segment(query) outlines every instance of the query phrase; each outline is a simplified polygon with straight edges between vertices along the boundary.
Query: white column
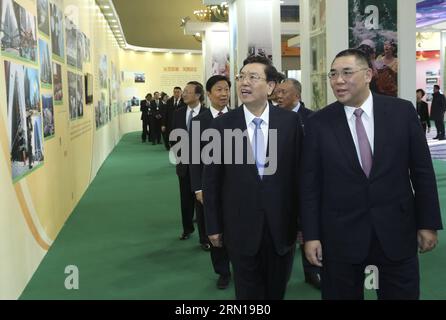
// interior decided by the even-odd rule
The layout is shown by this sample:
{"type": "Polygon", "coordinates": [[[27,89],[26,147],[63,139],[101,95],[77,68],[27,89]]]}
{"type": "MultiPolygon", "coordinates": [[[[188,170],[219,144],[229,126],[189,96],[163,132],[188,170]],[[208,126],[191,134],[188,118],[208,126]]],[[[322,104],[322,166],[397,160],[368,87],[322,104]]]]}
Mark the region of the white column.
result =
{"type": "Polygon", "coordinates": [[[416,0],[398,0],[398,4],[397,8],[398,12],[398,62],[399,70],[398,68],[399,97],[411,101],[416,105],[416,0]]]}

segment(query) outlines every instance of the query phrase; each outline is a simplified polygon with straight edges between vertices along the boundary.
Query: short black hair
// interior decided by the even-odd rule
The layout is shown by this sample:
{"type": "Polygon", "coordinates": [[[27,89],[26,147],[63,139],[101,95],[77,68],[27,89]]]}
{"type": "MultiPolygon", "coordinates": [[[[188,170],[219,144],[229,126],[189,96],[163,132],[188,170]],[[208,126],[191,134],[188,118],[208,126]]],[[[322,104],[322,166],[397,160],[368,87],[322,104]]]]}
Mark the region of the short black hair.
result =
{"type": "Polygon", "coordinates": [[[425,95],[425,91],[422,89],[418,89],[416,90],[417,94],[419,92],[421,92],[421,97],[424,97],[425,95]]]}
{"type": "Polygon", "coordinates": [[[210,77],[207,82],[206,85],[206,90],[207,92],[211,92],[212,88],[217,82],[222,81],[226,81],[230,89],[231,85],[231,83],[229,79],[225,76],[221,75],[215,75],[211,77],[210,77]]]}
{"type": "Polygon", "coordinates": [[[366,64],[369,68],[373,68],[371,61],[368,55],[363,51],[359,49],[347,49],[338,53],[335,57],[333,61],[340,57],[353,56],[361,63],[366,64]]]}
{"type": "Polygon", "coordinates": [[[174,90],[182,90],[182,88],[178,86],[174,87],[174,90]]]}
{"type": "Polygon", "coordinates": [[[150,97],[151,98],[152,98],[152,94],[150,93],[148,93],[148,95],[147,93],[145,97],[146,99],[150,97]]]}
{"type": "Polygon", "coordinates": [[[438,85],[434,85],[434,89],[440,90],[440,86],[438,85]]]}
{"type": "Polygon", "coordinates": [[[199,94],[200,96],[199,100],[201,104],[202,103],[204,102],[204,91],[203,87],[201,83],[197,81],[191,81],[186,84],[188,85],[194,85],[195,89],[195,94],[199,94]]]}
{"type": "Polygon", "coordinates": [[[263,64],[265,67],[265,73],[267,81],[273,81],[277,83],[277,70],[273,65],[270,59],[266,58],[265,56],[255,55],[249,55],[243,62],[243,66],[240,70],[244,69],[242,68],[248,64],[257,63],[263,64]]]}
{"type": "Polygon", "coordinates": [[[278,83],[282,83],[286,78],[286,77],[283,73],[277,72],[276,82],[278,83]]]}
{"type": "Polygon", "coordinates": [[[376,53],[374,49],[368,45],[364,44],[362,44],[356,49],[363,51],[367,57],[371,60],[371,56],[376,53]]]}

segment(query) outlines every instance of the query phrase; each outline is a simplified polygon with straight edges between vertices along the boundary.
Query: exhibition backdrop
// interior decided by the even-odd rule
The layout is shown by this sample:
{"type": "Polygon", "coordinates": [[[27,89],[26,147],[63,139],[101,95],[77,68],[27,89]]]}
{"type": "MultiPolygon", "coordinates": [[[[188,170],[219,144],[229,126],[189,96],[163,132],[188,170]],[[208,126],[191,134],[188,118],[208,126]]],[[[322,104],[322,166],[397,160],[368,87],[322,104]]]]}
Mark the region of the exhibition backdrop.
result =
{"type": "Polygon", "coordinates": [[[0,299],[14,299],[18,297],[102,164],[124,133],[139,129],[139,108],[135,108],[134,112],[124,113],[127,101],[133,97],[138,100],[148,92],[165,91],[170,95],[175,84],[182,87],[190,80],[202,81],[201,55],[136,53],[120,50],[111,34],[109,27],[94,0],[0,0],[0,39],[1,43],[0,60],[0,178],[2,191],[0,195],[0,262],[0,299]],[[125,82],[122,76],[123,70],[144,73],[144,82],[125,82]],[[90,75],[89,79],[92,92],[86,92],[85,75],[90,75]],[[86,103],[86,97],[93,94],[92,103],[86,103]]]}

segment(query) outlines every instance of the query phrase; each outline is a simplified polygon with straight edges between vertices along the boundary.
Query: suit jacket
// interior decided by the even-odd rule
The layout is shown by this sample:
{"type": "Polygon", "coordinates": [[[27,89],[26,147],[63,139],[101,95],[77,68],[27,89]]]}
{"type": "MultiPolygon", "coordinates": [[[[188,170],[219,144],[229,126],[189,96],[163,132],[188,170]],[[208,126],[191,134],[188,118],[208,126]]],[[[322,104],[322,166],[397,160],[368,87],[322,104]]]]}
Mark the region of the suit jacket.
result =
{"type": "Polygon", "coordinates": [[[161,121],[162,119],[162,115],[163,103],[160,98],[158,101],[160,103],[157,105],[155,100],[153,100],[150,102],[150,106],[149,108],[150,112],[154,119],[161,121]]]}
{"type": "MultiPolygon", "coordinates": [[[[207,129],[209,129],[214,118],[210,109],[208,108],[203,112],[198,115],[192,119],[192,122],[199,123],[200,125],[200,134],[195,134],[194,129],[195,131],[196,126],[194,125],[192,126],[191,137],[201,137],[202,133],[207,129]]],[[[203,190],[202,181],[202,176],[204,165],[202,161],[198,164],[191,164],[190,167],[191,179],[191,183],[192,191],[196,191],[203,190]]],[[[204,147],[208,142],[199,140],[194,143],[199,143],[200,147],[200,154],[204,147]]],[[[232,110],[228,108],[228,113],[232,110]]]]}
{"type": "MultiPolygon", "coordinates": [[[[185,106],[175,111],[174,115],[173,124],[172,130],[178,129],[182,129],[186,131],[187,133],[186,116],[187,110],[187,106],[185,106]]],[[[189,164],[179,163],[176,166],[176,172],[178,176],[182,177],[186,176],[189,171],[189,164]]],[[[169,136],[169,141],[171,145],[172,146],[181,141],[179,137],[177,140],[172,140],[169,136]]],[[[204,105],[201,105],[200,111],[199,114],[206,111],[207,110],[204,105]]],[[[189,134],[188,136],[188,141],[189,139],[189,134]]],[[[179,157],[181,154],[180,152],[179,157]]],[[[189,152],[190,154],[190,149],[189,152]]]]}
{"type": "Polygon", "coordinates": [[[310,116],[315,112],[311,110],[306,108],[304,103],[301,100],[300,102],[300,106],[298,112],[297,112],[300,118],[300,122],[302,127],[303,132],[305,133],[305,124],[309,116],[310,116]]]}
{"type": "Polygon", "coordinates": [[[148,101],[146,100],[141,100],[140,104],[140,108],[141,114],[140,120],[149,121],[149,112],[150,104],[146,102],[148,101]]]}
{"type": "Polygon", "coordinates": [[[444,95],[438,92],[433,94],[433,97],[431,107],[431,112],[430,116],[431,120],[438,121],[444,121],[444,116],[446,108],[446,99],[444,95]]]}
{"type": "Polygon", "coordinates": [[[419,101],[421,102],[417,102],[416,108],[417,106],[417,112],[419,116],[420,121],[422,122],[426,122],[429,127],[430,127],[430,121],[428,109],[428,104],[424,101],[419,101]]]}
{"type": "Polygon", "coordinates": [[[324,260],[334,260],[351,263],[360,263],[367,257],[371,236],[374,229],[388,259],[396,261],[414,256],[417,252],[417,230],[422,229],[438,230],[442,228],[436,182],[428,146],[414,107],[409,101],[373,94],[374,130],[374,146],[373,163],[369,178],[364,174],[359,161],[344,109],[344,105],[338,102],[332,104],[308,118],[301,172],[302,177],[300,192],[304,241],[321,240],[324,260]]]}
{"type": "Polygon", "coordinates": [[[166,127],[168,133],[172,130],[173,126],[173,124],[174,112],[182,107],[186,107],[186,105],[181,97],[180,100],[177,107],[174,106],[175,99],[172,95],[172,97],[168,99],[166,104],[164,104],[161,111],[163,117],[162,121],[162,125],[166,127]]]}
{"type": "MultiPolygon", "coordinates": [[[[277,171],[271,175],[265,175],[261,180],[258,174],[256,164],[246,164],[246,158],[252,149],[249,139],[245,137],[243,145],[243,164],[236,164],[235,159],[237,151],[232,141],[225,141],[223,130],[227,129],[247,131],[243,107],[240,107],[217,118],[212,121],[211,127],[217,130],[222,138],[221,164],[213,164],[205,165],[203,175],[204,204],[206,228],[208,235],[223,233],[224,241],[228,249],[240,254],[252,256],[258,252],[266,225],[270,232],[276,252],[281,255],[287,253],[294,245],[297,234],[297,217],[298,213],[297,198],[298,164],[300,149],[300,142],[302,135],[297,114],[274,106],[270,104],[269,115],[269,129],[277,129],[277,171]],[[232,156],[225,155],[226,144],[232,147],[232,156]],[[223,163],[225,156],[231,158],[232,163],[223,163]]],[[[268,147],[271,143],[271,132],[268,138],[268,147]]]]}

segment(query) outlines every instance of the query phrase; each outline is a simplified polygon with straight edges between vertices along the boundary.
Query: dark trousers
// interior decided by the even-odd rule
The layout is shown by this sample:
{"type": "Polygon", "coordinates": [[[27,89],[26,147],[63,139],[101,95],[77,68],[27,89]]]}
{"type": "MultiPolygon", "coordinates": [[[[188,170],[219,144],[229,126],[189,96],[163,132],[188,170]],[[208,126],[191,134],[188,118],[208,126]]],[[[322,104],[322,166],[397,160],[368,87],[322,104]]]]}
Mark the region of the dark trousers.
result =
{"type": "Polygon", "coordinates": [[[151,139],[152,143],[160,144],[161,142],[161,121],[152,117],[152,118],[150,122],[150,129],[151,139]]]}
{"type": "Polygon", "coordinates": [[[360,264],[353,264],[323,260],[322,273],[322,299],[333,299],[360,300],[364,299],[364,292],[365,270],[367,266],[376,266],[378,271],[379,287],[377,294],[379,300],[392,300],[396,299],[409,300],[415,300],[419,299],[419,267],[417,255],[401,261],[392,261],[387,259],[376,236],[377,235],[373,235],[369,254],[365,262],[360,264]]]}
{"type": "Polygon", "coordinates": [[[228,248],[229,256],[233,267],[236,295],[236,299],[241,300],[280,300],[284,298],[287,283],[292,267],[294,248],[282,256],[277,254],[269,231],[265,224],[259,252],[253,256],[245,256],[233,251],[232,248],[228,248]]]}
{"type": "Polygon", "coordinates": [[[225,246],[218,248],[211,245],[211,249],[210,254],[212,263],[215,273],[224,276],[229,276],[230,274],[230,263],[229,256],[227,250],[225,246]]]}
{"type": "Polygon", "coordinates": [[[195,201],[195,196],[191,189],[191,185],[190,176],[189,172],[183,177],[179,177],[180,194],[182,219],[183,233],[188,234],[194,232],[194,228],[193,221],[195,201]]]}
{"type": "Polygon", "coordinates": [[[148,128],[148,124],[149,124],[147,120],[142,120],[142,133],[141,138],[143,142],[146,142],[147,138],[149,135],[148,128]]]}
{"type": "Polygon", "coordinates": [[[431,129],[430,128],[429,126],[428,128],[427,122],[421,122],[422,127],[424,132],[425,132],[426,135],[427,131],[427,128],[431,129]]]}
{"type": "Polygon", "coordinates": [[[210,253],[212,263],[215,273],[225,276],[229,276],[230,272],[229,257],[226,249],[224,246],[220,248],[212,246],[207,235],[205,226],[205,222],[204,209],[202,204],[198,201],[196,201],[196,211],[197,225],[199,232],[200,244],[210,244],[211,248],[210,253]]]}
{"type": "Polygon", "coordinates": [[[198,229],[199,235],[199,240],[200,244],[209,244],[209,240],[207,236],[205,228],[204,213],[203,205],[195,198],[196,221],[198,229]]]}
{"type": "Polygon", "coordinates": [[[437,136],[440,137],[445,137],[445,127],[444,122],[443,120],[439,121],[437,121],[436,119],[435,124],[437,131],[437,136]]]}
{"type": "Polygon", "coordinates": [[[164,143],[166,150],[170,150],[169,137],[169,133],[166,128],[166,131],[162,133],[162,135],[164,143]]]}

